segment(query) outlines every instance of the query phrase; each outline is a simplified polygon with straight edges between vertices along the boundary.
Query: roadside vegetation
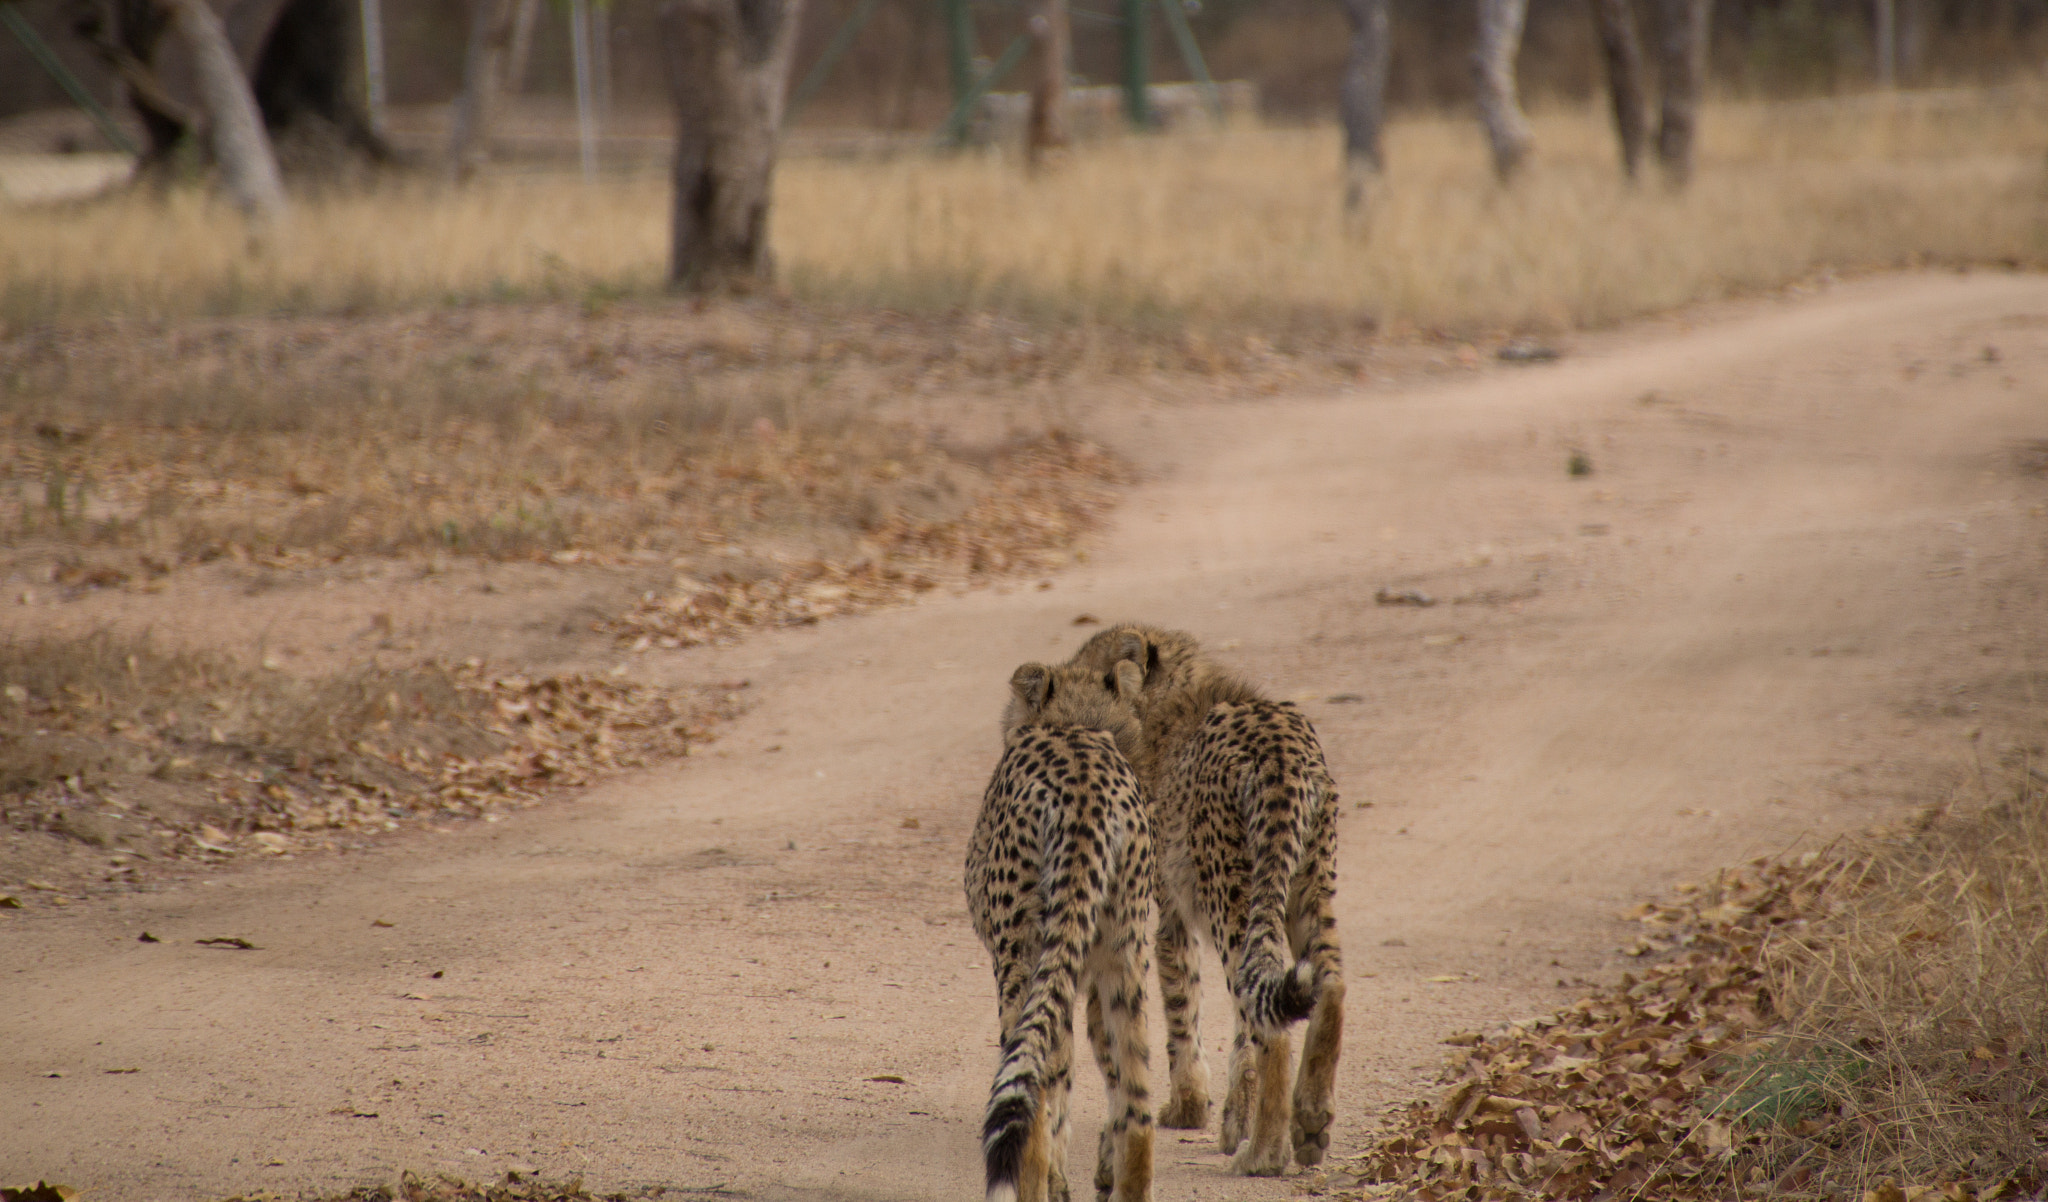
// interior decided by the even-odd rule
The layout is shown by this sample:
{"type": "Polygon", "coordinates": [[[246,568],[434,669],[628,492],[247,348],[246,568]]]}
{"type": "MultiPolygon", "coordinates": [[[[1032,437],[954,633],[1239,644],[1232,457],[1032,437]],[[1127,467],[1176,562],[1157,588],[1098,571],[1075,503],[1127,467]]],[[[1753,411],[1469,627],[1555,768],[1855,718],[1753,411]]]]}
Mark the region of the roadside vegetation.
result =
{"type": "Polygon", "coordinates": [[[1390,1116],[1390,1132],[1366,1155],[1332,1170],[1317,1188],[1344,1198],[1768,1198],[1894,1202],[2036,1197],[2048,1182],[2048,1082],[2048,797],[2037,748],[2013,747],[2003,770],[1981,776],[1909,824],[1782,860],[1761,860],[1637,910],[1645,968],[1551,1016],[1453,1036],[1441,1094],[1390,1116]]]}
{"type": "MultiPolygon", "coordinates": [[[[1459,114],[1403,116],[1387,127],[1388,171],[1361,218],[1344,214],[1337,133],[1327,126],[1233,128],[1220,133],[1109,139],[1075,147],[1059,170],[1027,181],[1009,151],[791,158],[778,171],[772,235],[785,285],[797,299],[931,314],[986,309],[1051,327],[1076,322],[1356,342],[1361,331],[1542,332],[1601,326],[1694,301],[1801,281],[1819,273],[1909,266],[2048,263],[2048,183],[2039,149],[2048,138],[2044,84],[1709,107],[1696,179],[1684,193],[1621,179],[1605,114],[1590,105],[1536,113],[1537,158],[1509,190],[1494,183],[1478,131],[1459,114]]],[[[149,318],[288,312],[361,314],[477,300],[564,299],[594,302],[657,291],[666,259],[668,179],[654,171],[588,186],[568,175],[502,175],[458,188],[420,178],[310,194],[297,201],[292,229],[254,245],[217,203],[194,191],[147,192],[12,214],[0,234],[0,319],[14,324],[117,314],[149,318]]]]}

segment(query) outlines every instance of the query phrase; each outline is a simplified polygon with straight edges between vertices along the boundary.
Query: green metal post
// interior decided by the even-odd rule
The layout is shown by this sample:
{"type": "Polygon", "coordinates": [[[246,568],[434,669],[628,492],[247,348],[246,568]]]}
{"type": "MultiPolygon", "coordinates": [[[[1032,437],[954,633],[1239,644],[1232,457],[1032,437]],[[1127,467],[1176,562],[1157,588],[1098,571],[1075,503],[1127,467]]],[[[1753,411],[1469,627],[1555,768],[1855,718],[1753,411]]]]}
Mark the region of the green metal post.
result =
{"type": "Polygon", "coordinates": [[[1123,82],[1127,118],[1137,129],[1150,129],[1154,123],[1148,94],[1150,61],[1149,16],[1146,0],[1121,0],[1123,31],[1123,82]]]}
{"type": "Polygon", "coordinates": [[[13,3],[0,0],[0,24],[5,24],[31,55],[89,115],[105,136],[123,153],[136,156],[139,152],[107,111],[69,70],[20,14],[13,3]]]}
{"type": "Polygon", "coordinates": [[[948,58],[955,108],[962,104],[975,85],[974,61],[976,48],[973,19],[968,0],[938,0],[943,5],[948,41],[948,58]]]}
{"type": "Polygon", "coordinates": [[[851,47],[857,35],[879,6],[880,0],[861,0],[858,5],[836,32],[817,60],[793,92],[785,108],[783,123],[785,128],[792,125],[797,114],[822,86],[831,70],[851,47]]]}
{"type": "Polygon", "coordinates": [[[1223,118],[1223,111],[1219,92],[1208,70],[1182,5],[1183,0],[1158,0],[1183,62],[1196,80],[1213,118],[1220,124],[1223,118]]]}
{"type": "Polygon", "coordinates": [[[986,74],[973,82],[956,104],[939,134],[938,140],[941,145],[959,145],[964,139],[975,104],[1022,60],[1032,41],[1030,34],[1019,34],[1008,46],[986,74]]]}

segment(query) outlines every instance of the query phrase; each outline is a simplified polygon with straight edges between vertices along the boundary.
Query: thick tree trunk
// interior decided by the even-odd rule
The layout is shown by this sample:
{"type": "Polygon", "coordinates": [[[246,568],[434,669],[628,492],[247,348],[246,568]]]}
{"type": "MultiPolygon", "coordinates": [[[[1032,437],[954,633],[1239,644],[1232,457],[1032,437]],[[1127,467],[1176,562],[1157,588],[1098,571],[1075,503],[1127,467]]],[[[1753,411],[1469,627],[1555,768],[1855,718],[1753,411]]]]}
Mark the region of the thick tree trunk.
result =
{"type": "Polygon", "coordinates": [[[1345,172],[1344,203],[1347,210],[1356,211],[1365,205],[1368,185],[1384,171],[1382,136],[1385,97],[1390,61],[1388,0],[1339,0],[1351,28],[1349,54],[1340,88],[1340,115],[1343,127],[1345,172]]]}
{"type": "MultiPolygon", "coordinates": [[[[390,145],[378,134],[357,89],[359,6],[351,0],[293,0],[282,8],[263,45],[251,83],[267,129],[286,144],[285,158],[294,159],[289,143],[296,138],[324,160],[338,156],[334,141],[374,162],[390,162],[396,157],[390,145]]],[[[298,157],[304,163],[309,155],[303,149],[298,157]]]]}
{"type": "Polygon", "coordinates": [[[1068,145],[1070,139],[1067,115],[1067,66],[1071,36],[1067,0],[1041,0],[1038,12],[1030,20],[1030,31],[1034,39],[1037,59],[1031,95],[1026,152],[1028,165],[1034,169],[1044,166],[1047,158],[1068,145]]]}
{"type": "Polygon", "coordinates": [[[1633,0],[1592,0],[1592,7],[1608,81],[1614,121],[1625,175],[1633,181],[1638,175],[1647,135],[1647,71],[1639,35],[1633,0]]]}
{"type": "Polygon", "coordinates": [[[1504,183],[1514,175],[1529,154],[1533,138],[1517,97],[1516,64],[1526,13],[1527,0],[1478,0],[1478,39],[1472,60],[1480,118],[1488,137],[1497,177],[1504,183]]]}
{"type": "Polygon", "coordinates": [[[453,109],[449,155],[452,172],[459,178],[467,178],[489,158],[496,114],[505,86],[508,55],[515,22],[517,0],[470,0],[471,23],[464,66],[463,89],[453,109]]]}
{"type": "Polygon", "coordinates": [[[272,147],[251,89],[220,20],[203,0],[165,0],[172,16],[172,26],[190,49],[199,95],[208,120],[211,146],[232,201],[247,213],[266,220],[283,217],[287,205],[272,147]]]}
{"type": "Polygon", "coordinates": [[[1682,188],[1691,179],[1694,163],[1698,105],[1706,74],[1712,0],[1658,0],[1660,73],[1663,93],[1657,153],[1669,183],[1682,188]]]}
{"type": "Polygon", "coordinates": [[[772,278],[773,264],[768,241],[770,191],[801,0],[667,0],[661,11],[668,74],[677,109],[670,286],[698,291],[757,285],[772,278]]]}
{"type": "Polygon", "coordinates": [[[138,169],[146,171],[166,163],[175,147],[202,122],[199,115],[170,95],[150,66],[161,38],[170,25],[170,12],[152,0],[87,0],[75,9],[72,24],[74,33],[89,44],[121,79],[131,104],[143,124],[149,143],[138,169]]]}

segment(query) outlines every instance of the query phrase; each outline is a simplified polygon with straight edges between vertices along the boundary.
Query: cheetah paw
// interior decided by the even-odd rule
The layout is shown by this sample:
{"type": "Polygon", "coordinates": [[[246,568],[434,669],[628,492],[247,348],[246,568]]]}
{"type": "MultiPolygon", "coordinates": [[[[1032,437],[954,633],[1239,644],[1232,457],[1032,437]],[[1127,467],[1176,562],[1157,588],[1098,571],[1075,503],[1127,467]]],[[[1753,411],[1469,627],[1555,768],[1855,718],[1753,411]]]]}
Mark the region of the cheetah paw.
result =
{"type": "Polygon", "coordinates": [[[1308,1109],[1296,1107],[1292,1119],[1294,1153],[1296,1161],[1305,1167],[1318,1164],[1323,1160],[1329,1146],[1332,1115],[1328,1109],[1308,1109]]]}
{"type": "Polygon", "coordinates": [[[1284,1144],[1266,1148],[1258,1148],[1251,1140],[1246,1140],[1240,1147],[1231,1162],[1230,1171],[1233,1175],[1261,1177],[1283,1175],[1287,1167],[1287,1158],[1284,1144]]]}
{"type": "Polygon", "coordinates": [[[1210,1108],[1210,1099],[1203,1093],[1191,1091],[1184,1093],[1175,1088],[1171,1093],[1165,1107],[1158,1113],[1157,1124],[1165,1128],[1199,1130],[1205,1128],[1210,1108]]]}

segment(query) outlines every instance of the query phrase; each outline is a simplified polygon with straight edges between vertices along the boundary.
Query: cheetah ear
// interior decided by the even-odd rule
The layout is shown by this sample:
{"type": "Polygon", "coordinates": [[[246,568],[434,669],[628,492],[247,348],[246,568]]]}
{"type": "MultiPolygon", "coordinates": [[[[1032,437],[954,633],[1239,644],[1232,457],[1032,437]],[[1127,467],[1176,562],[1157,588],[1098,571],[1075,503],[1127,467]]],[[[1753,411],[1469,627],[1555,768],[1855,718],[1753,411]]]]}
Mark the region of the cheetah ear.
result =
{"type": "Polygon", "coordinates": [[[1125,632],[1117,644],[1116,655],[1119,660],[1136,663],[1143,668],[1156,667],[1157,659],[1156,651],[1149,648],[1143,637],[1135,632],[1125,632]]]}
{"type": "Polygon", "coordinates": [[[1144,673],[1137,663],[1127,659],[1118,662],[1113,670],[1117,696],[1125,700],[1135,700],[1142,691],[1144,680],[1144,673]]]}
{"type": "Polygon", "coordinates": [[[1013,674],[1010,683],[1013,692],[1018,700],[1031,710],[1040,710],[1052,697],[1052,674],[1050,668],[1040,663],[1028,663],[1019,667],[1013,674]]]}

